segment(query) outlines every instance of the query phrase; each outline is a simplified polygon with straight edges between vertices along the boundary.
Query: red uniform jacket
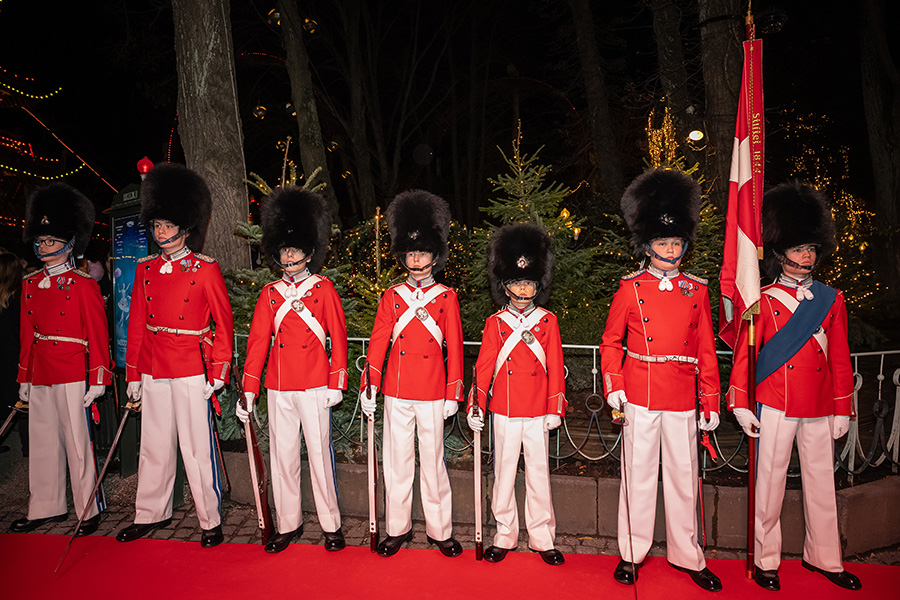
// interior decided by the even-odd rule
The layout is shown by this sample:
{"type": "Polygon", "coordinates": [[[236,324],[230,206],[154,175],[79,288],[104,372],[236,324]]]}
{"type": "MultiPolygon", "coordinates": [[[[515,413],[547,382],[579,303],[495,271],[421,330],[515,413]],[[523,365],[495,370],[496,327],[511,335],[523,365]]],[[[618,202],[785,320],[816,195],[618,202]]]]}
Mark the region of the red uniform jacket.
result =
{"type": "Polygon", "coordinates": [[[50,278],[50,288],[42,289],[37,286],[45,277],[44,269],[25,275],[21,300],[20,351],[17,382],[35,385],[51,385],[78,382],[87,380],[90,385],[107,385],[111,383],[107,317],[98,284],[88,274],[73,269],[50,278]],[[38,339],[37,335],[68,338],[87,341],[87,346],[77,341],[45,340],[38,339]]]}
{"type": "MultiPolygon", "coordinates": [[[[828,340],[828,356],[813,337],[786,363],[757,386],[757,401],[784,412],[786,417],[805,417],[812,418],[833,415],[852,415],[852,401],[854,381],[847,336],[847,316],[843,295],[839,290],[831,308],[821,325],[828,340]]],[[[793,297],[796,290],[776,283],[764,288],[760,303],[760,313],[756,322],[756,343],[759,350],[793,315],[780,301],[765,294],[765,290],[775,287],[781,288],[793,297]]],[[[748,328],[743,328],[736,344],[728,398],[728,409],[748,408],[747,384],[748,354],[747,340],[748,328]]]]}
{"type": "Polygon", "coordinates": [[[545,356],[546,370],[535,354],[521,337],[523,332],[512,328],[499,317],[503,313],[516,314],[507,308],[487,318],[476,366],[479,405],[484,411],[487,393],[493,383],[489,408],[491,412],[511,417],[536,417],[552,414],[564,416],[567,403],[565,397],[565,372],[562,348],[557,319],[553,313],[541,308],[534,309],[544,313],[537,324],[530,329],[533,339],[532,344],[539,344],[545,356]],[[498,356],[505,342],[512,335],[520,338],[494,377],[494,371],[498,356]]]}
{"type": "MultiPolygon", "coordinates": [[[[200,331],[210,326],[210,316],[215,323],[214,342],[205,344],[206,359],[212,363],[207,378],[227,381],[233,349],[233,316],[228,295],[219,265],[213,258],[192,252],[183,258],[172,263],[173,271],[167,274],[159,273],[165,259],[155,254],[140,260],[137,265],[130,309],[126,355],[126,381],[138,381],[143,373],[156,379],[185,377],[205,374],[197,334],[178,333],[173,330],[200,331]],[[172,331],[150,331],[147,326],[167,328],[172,331]]],[[[212,338],[211,332],[202,335],[206,343],[212,338]]]]}
{"type": "MultiPolygon", "coordinates": [[[[407,304],[396,290],[404,286],[413,291],[412,286],[405,282],[390,288],[384,292],[378,307],[367,354],[371,369],[371,384],[379,387],[382,377],[382,368],[389,344],[391,348],[384,376],[382,393],[389,396],[412,400],[462,400],[463,349],[460,311],[456,293],[453,289],[436,283],[421,291],[427,291],[437,284],[442,291],[435,299],[427,304],[427,311],[436,322],[444,336],[447,357],[445,367],[442,347],[421,322],[415,317],[391,345],[391,336],[394,325],[407,310],[407,304]]],[[[361,380],[361,390],[365,382],[365,372],[361,380]]]]}
{"type": "Polygon", "coordinates": [[[695,367],[699,366],[699,385],[702,404],[705,411],[718,412],[720,384],[706,280],[682,273],[671,279],[673,291],[660,291],[658,278],[646,270],[641,270],[623,278],[613,298],[601,344],[601,366],[606,394],[624,389],[628,402],[654,410],[685,411],[696,407],[695,367]],[[623,345],[630,351],[647,356],[682,356],[697,358],[698,365],[674,361],[653,363],[626,356],[623,345]]]}
{"type": "Polygon", "coordinates": [[[330,359],[318,337],[295,310],[289,311],[275,332],[275,315],[286,300],[275,288],[276,282],[268,283],[262,290],[256,305],[248,341],[243,383],[243,391],[258,394],[263,368],[269,355],[265,380],[267,389],[283,391],[310,389],[327,385],[329,389],[347,390],[347,340],[345,318],[340,299],[331,281],[319,275],[309,275],[316,282],[303,298],[291,298],[291,302],[299,300],[320,325],[331,341],[331,355],[330,359]],[[273,334],[274,341],[269,352],[273,334]]]}

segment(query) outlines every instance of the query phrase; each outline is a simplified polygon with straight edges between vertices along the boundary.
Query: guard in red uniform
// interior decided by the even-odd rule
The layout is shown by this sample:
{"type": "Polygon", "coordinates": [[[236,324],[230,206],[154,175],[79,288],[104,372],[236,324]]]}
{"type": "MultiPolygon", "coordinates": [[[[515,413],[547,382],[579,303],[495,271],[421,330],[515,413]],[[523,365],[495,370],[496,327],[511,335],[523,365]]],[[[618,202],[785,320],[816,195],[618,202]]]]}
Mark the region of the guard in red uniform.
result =
{"type": "Polygon", "coordinates": [[[494,437],[494,484],[491,504],[497,527],[492,546],[485,550],[484,557],[488,562],[498,562],[518,546],[519,524],[515,488],[520,453],[524,450],[526,487],[525,518],[530,550],[539,553],[548,565],[564,564],[564,555],[554,547],[556,525],[551,496],[549,460],[549,430],[558,428],[566,411],[565,371],[557,317],[541,306],[549,300],[553,260],[549,237],[543,229],[534,224],[515,224],[503,227],[492,236],[488,254],[488,272],[494,301],[506,307],[487,319],[477,362],[478,402],[482,411],[476,419],[470,406],[467,419],[473,431],[481,431],[485,407],[491,411],[494,437]]]}
{"type": "Polygon", "coordinates": [[[748,436],[759,438],[755,498],[755,560],[754,579],[763,589],[780,590],[778,571],[781,559],[781,512],[792,447],[796,439],[802,474],[805,526],[805,538],[802,563],[805,568],[821,573],[838,586],[853,590],[861,589],[860,579],[843,569],[834,484],[834,441],[848,432],[851,416],[855,416],[853,402],[854,381],[847,336],[847,315],[842,292],[813,280],[810,271],[836,248],[835,226],[824,196],[812,187],[795,181],[772,188],[763,198],[762,219],[766,274],[775,281],[762,290],[756,329],[756,348],[760,348],[756,373],[756,414],[749,408],[747,391],[748,365],[747,327],[737,342],[727,404],[748,436]]]}
{"type": "Polygon", "coordinates": [[[420,485],[428,542],[437,545],[444,556],[455,557],[462,553],[461,545],[452,537],[451,487],[444,459],[443,420],[455,414],[462,396],[463,345],[459,305],[455,290],[435,282],[433,275],[444,267],[448,258],[449,208],[443,199],[421,190],[411,190],[398,195],[388,207],[387,218],[392,240],[391,252],[409,273],[408,280],[385,291],[379,303],[368,350],[372,401],[366,398],[364,372],[361,386],[360,401],[364,412],[370,416],[375,410],[375,394],[381,386],[384,396],[383,462],[385,489],[386,538],[376,548],[380,556],[395,555],[403,543],[411,539],[412,486],[415,473],[415,438],[418,433],[420,485]],[[381,372],[389,345],[390,351],[386,370],[381,372]]]}
{"type": "Polygon", "coordinates": [[[302,532],[300,437],[301,427],[305,438],[313,492],[319,521],[325,534],[325,550],[338,551],[345,547],[335,481],[333,448],[331,430],[331,408],[342,401],[342,391],[347,388],[347,335],[341,300],[329,278],[317,274],[325,263],[331,231],[331,216],[325,201],[319,194],[288,185],[272,192],[262,208],[263,249],[268,257],[283,270],[282,278],[263,287],[257,302],[249,335],[243,381],[247,410],[238,402],[236,412],[242,422],[247,422],[254,400],[259,393],[263,368],[266,372],[273,491],[279,532],[265,545],[266,552],[277,553],[287,548],[293,538],[302,532]],[[330,359],[326,339],[330,338],[330,359]]]}
{"type": "Polygon", "coordinates": [[[162,251],[139,261],[136,269],[129,320],[126,360],[127,395],[133,404],[142,407],[141,439],[135,523],[119,532],[117,539],[123,542],[133,541],[171,523],[173,491],[176,467],[176,443],[180,449],[202,532],[201,545],[206,548],[222,543],[220,466],[215,446],[211,395],[228,380],[233,344],[233,315],[221,270],[215,259],[192,251],[201,249],[211,210],[211,195],[203,178],[185,167],[177,164],[160,164],[147,173],[141,187],[141,217],[162,251]]]}
{"type": "Polygon", "coordinates": [[[45,267],[25,276],[21,298],[20,354],[17,380],[20,384],[19,399],[29,404],[29,465],[30,497],[27,517],[15,521],[10,528],[12,532],[28,532],[47,522],[65,521],[67,514],[66,485],[66,461],[68,465],[76,514],[81,516],[89,502],[91,507],[77,533],[80,537],[96,531],[105,503],[102,487],[93,499],[91,493],[96,482],[97,465],[90,431],[91,406],[111,381],[107,319],[98,284],[87,274],[74,268],[73,255],[80,255],[86,248],[92,232],[95,211],[92,203],[79,192],[62,183],[55,183],[32,194],[27,201],[24,241],[34,246],[35,254],[45,267]]]}
{"type": "Polygon", "coordinates": [[[697,443],[698,429],[709,430],[717,428],[720,385],[706,280],[678,271],[682,258],[693,237],[699,220],[700,188],[690,177],[678,171],[661,169],[649,171],[635,179],[624,192],[621,204],[637,257],[650,260],[650,266],[623,278],[612,302],[601,344],[601,365],[607,401],[612,408],[625,411],[621,460],[623,473],[618,512],[618,542],[621,558],[613,577],[622,584],[633,584],[653,541],[660,457],[665,501],[667,558],[674,568],[687,572],[698,586],[709,591],[721,591],[721,580],[708,569],[698,541],[698,474],[697,443]],[[695,416],[698,401],[703,404],[699,424],[695,416]]]}

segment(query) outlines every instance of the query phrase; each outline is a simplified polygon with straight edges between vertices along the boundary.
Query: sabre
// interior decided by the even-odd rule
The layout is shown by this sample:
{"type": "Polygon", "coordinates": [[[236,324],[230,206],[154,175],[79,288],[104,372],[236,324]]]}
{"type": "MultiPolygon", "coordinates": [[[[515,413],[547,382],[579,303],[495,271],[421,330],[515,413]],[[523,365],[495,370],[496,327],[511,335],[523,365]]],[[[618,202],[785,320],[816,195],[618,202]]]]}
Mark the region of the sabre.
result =
{"type": "MultiPolygon", "coordinates": [[[[700,410],[701,402],[700,398],[699,375],[699,368],[695,366],[694,378],[695,384],[696,410],[696,417],[698,424],[697,450],[698,466],[698,493],[699,515],[701,530],[701,546],[705,551],[706,545],[705,510],[703,498],[703,472],[702,463],[704,448],[708,450],[714,464],[717,459],[717,455],[710,441],[708,432],[699,430],[700,410]]],[[[708,410],[704,409],[704,415],[709,418],[708,410]]]]}
{"type": "Polygon", "coordinates": [[[1,427],[0,428],[0,440],[2,440],[3,436],[13,420],[16,415],[20,412],[27,412],[27,404],[19,400],[15,405],[11,407],[11,411],[1,427]]]}
{"type": "MultiPolygon", "coordinates": [[[[259,446],[257,434],[251,416],[244,425],[244,433],[247,444],[251,477],[258,518],[258,525],[261,531],[262,545],[266,544],[274,531],[273,520],[268,500],[268,491],[267,472],[262,452],[259,446]]],[[[241,378],[236,365],[232,365],[232,370],[238,395],[238,402],[241,402],[245,410],[248,408],[241,382],[241,378]]]]}
{"type": "MultiPolygon", "coordinates": [[[[230,480],[229,480],[222,452],[218,433],[215,419],[213,417],[212,422],[212,430],[219,462],[221,466],[225,487],[226,493],[230,494],[231,490],[230,480]]],[[[210,385],[212,385],[208,375],[206,355],[203,345],[205,340],[201,337],[199,340],[199,344],[201,356],[201,362],[203,366],[204,376],[205,381],[210,385]]],[[[221,416],[221,408],[214,390],[210,396],[210,401],[217,416],[221,416]]]]}
{"type": "MultiPolygon", "coordinates": [[[[474,501],[475,523],[475,560],[480,562],[483,558],[482,490],[482,482],[481,431],[473,431],[474,464],[474,501]]],[[[473,416],[477,418],[482,414],[478,403],[477,392],[477,367],[473,366],[472,386],[470,392],[470,404],[473,416]]]]}
{"type": "MultiPolygon", "coordinates": [[[[104,465],[97,478],[95,484],[82,512],[81,516],[74,529],[71,535],[63,553],[54,571],[55,576],[63,563],[74,541],[83,522],[85,521],[102,483],[120,439],[129,416],[136,411],[126,406],[122,408],[125,411],[105,461],[104,465]]],[[[116,400],[118,405],[118,396],[117,387],[114,382],[114,389],[116,393],[116,400]]]]}
{"type": "MultiPolygon", "coordinates": [[[[374,413],[367,416],[367,440],[369,519],[370,545],[370,552],[376,552],[379,540],[377,505],[377,456],[375,443],[374,413]]],[[[370,366],[367,360],[364,367],[365,371],[365,380],[366,396],[367,400],[372,400],[370,366]]]]}
{"type": "Polygon", "coordinates": [[[622,438],[621,457],[620,463],[621,467],[622,482],[625,504],[627,528],[628,530],[629,552],[631,559],[634,594],[636,600],[638,598],[637,585],[637,566],[634,561],[633,544],[633,538],[631,524],[630,504],[627,475],[625,448],[626,448],[625,435],[625,427],[628,426],[624,412],[625,404],[621,405],[622,410],[612,409],[613,423],[622,426],[621,434],[622,438]]]}

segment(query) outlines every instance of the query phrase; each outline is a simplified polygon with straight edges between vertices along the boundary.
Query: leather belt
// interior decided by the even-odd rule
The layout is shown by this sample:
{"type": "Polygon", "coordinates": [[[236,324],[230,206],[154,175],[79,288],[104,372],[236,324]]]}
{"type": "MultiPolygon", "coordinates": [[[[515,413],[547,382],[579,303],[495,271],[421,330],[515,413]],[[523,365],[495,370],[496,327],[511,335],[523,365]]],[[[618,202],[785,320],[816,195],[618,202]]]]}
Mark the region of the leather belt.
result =
{"type": "Polygon", "coordinates": [[[628,357],[634,358],[643,362],[654,363],[679,362],[679,363],[698,364],[698,359],[695,357],[676,355],[653,355],[651,356],[638,354],[629,350],[627,353],[628,357]]]}

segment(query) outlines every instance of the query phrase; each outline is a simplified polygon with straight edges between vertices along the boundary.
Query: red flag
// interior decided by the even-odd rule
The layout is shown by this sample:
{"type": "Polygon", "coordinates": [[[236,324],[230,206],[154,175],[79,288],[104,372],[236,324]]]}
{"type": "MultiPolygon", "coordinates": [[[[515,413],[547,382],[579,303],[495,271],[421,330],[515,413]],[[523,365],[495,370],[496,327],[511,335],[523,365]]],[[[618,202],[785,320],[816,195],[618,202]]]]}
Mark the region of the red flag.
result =
{"type": "Polygon", "coordinates": [[[724,253],[720,276],[721,294],[719,320],[719,336],[733,349],[740,331],[742,316],[760,300],[759,261],[762,257],[761,224],[761,204],[763,192],[764,150],[764,123],[762,77],[762,40],[743,41],[744,62],[730,177],[724,253]]]}

